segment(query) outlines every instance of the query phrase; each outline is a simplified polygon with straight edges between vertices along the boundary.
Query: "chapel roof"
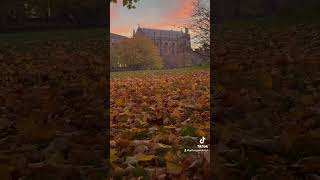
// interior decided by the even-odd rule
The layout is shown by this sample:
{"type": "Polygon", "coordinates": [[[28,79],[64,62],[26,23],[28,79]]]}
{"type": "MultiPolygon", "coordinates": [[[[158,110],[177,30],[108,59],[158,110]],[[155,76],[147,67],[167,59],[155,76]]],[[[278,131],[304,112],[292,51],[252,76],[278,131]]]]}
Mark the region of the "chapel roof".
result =
{"type": "Polygon", "coordinates": [[[116,39],[124,39],[128,38],[128,37],[116,34],[112,33],[110,33],[110,36],[113,40],[113,38],[116,39]]]}
{"type": "Polygon", "coordinates": [[[184,36],[185,34],[181,31],[165,30],[156,29],[146,28],[141,28],[139,27],[137,31],[141,30],[144,34],[150,37],[160,37],[175,38],[179,38],[184,36]]]}

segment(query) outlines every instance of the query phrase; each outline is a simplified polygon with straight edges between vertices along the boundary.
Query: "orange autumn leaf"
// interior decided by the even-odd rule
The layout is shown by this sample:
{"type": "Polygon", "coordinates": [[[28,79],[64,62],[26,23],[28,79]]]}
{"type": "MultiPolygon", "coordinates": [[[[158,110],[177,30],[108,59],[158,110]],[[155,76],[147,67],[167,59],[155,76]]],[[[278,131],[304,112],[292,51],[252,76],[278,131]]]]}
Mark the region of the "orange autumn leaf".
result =
{"type": "Polygon", "coordinates": [[[205,136],[205,132],[201,130],[197,130],[196,133],[196,134],[198,137],[202,137],[205,136]]]}

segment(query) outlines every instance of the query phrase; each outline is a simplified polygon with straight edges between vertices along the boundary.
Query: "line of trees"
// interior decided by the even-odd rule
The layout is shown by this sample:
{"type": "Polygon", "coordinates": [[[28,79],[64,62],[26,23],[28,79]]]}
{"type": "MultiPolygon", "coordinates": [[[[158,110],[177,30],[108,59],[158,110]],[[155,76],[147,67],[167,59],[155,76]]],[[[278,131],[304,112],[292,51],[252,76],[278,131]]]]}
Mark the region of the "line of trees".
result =
{"type": "Polygon", "coordinates": [[[105,26],[107,23],[106,9],[107,5],[104,0],[2,0],[0,7],[0,29],[2,30],[18,28],[28,28],[29,26],[36,27],[61,26],[63,27],[68,26],[76,26],[80,27],[91,26],[105,26]]]}
{"type": "Polygon", "coordinates": [[[159,49],[154,45],[152,41],[145,37],[136,35],[132,38],[125,39],[116,44],[111,46],[110,52],[111,66],[111,70],[132,70],[153,69],[161,69],[163,66],[163,62],[160,56],[159,49]]]}

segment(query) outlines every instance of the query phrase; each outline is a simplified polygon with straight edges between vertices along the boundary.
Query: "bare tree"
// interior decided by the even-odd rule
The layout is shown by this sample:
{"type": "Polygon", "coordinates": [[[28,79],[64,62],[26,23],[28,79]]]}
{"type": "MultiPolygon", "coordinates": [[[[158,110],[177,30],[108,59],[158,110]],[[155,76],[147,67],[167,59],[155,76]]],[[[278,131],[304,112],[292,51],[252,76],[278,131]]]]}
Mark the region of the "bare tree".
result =
{"type": "Polygon", "coordinates": [[[193,12],[189,25],[193,33],[194,42],[196,46],[200,48],[199,53],[204,56],[210,56],[210,5],[210,0],[195,0],[193,4],[193,12]]]}

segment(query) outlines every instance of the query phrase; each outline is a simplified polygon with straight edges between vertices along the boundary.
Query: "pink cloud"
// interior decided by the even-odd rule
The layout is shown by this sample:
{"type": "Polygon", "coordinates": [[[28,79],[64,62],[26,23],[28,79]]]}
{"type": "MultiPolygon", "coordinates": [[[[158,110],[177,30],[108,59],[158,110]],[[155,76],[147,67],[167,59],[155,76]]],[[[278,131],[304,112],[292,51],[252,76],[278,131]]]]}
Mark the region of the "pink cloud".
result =
{"type": "Polygon", "coordinates": [[[193,10],[193,1],[191,0],[184,0],[183,2],[182,0],[182,5],[181,5],[179,10],[177,11],[175,15],[176,15],[177,18],[187,18],[191,17],[193,10]]]}
{"type": "Polygon", "coordinates": [[[160,29],[173,30],[180,30],[180,28],[181,28],[179,24],[177,24],[174,20],[172,21],[165,21],[153,23],[147,22],[141,24],[141,27],[150,28],[160,29]]]}
{"type": "Polygon", "coordinates": [[[121,27],[118,27],[114,28],[115,31],[120,33],[124,33],[128,31],[129,27],[123,27],[125,26],[121,27]]]}
{"type": "Polygon", "coordinates": [[[125,26],[121,26],[123,27],[116,27],[112,29],[111,33],[115,33],[120,35],[129,36],[132,34],[133,29],[131,27],[125,26]]]}
{"type": "Polygon", "coordinates": [[[193,4],[194,0],[178,0],[180,5],[175,9],[168,13],[168,15],[163,17],[161,21],[154,23],[144,23],[151,27],[155,28],[173,30],[179,30],[185,27],[185,24],[187,24],[187,21],[191,16],[193,12],[193,4]]]}
{"type": "Polygon", "coordinates": [[[111,8],[110,13],[110,20],[112,21],[116,21],[114,20],[119,19],[120,15],[117,8],[111,8]]]}
{"type": "MultiPolygon", "coordinates": [[[[174,8],[164,16],[163,17],[158,19],[158,21],[150,21],[146,19],[141,18],[139,23],[141,27],[160,29],[174,30],[178,30],[179,31],[184,28],[185,24],[187,24],[187,20],[191,17],[193,10],[193,4],[194,0],[176,0],[179,2],[179,6],[176,8],[174,8]]],[[[131,36],[134,27],[123,25],[125,26],[113,27],[111,32],[127,36],[131,36]]],[[[119,10],[117,6],[119,6],[120,5],[115,5],[111,10],[110,14],[111,18],[111,21],[115,21],[120,18],[119,10]]]]}
{"type": "Polygon", "coordinates": [[[111,21],[115,20],[120,19],[120,15],[121,17],[119,10],[123,5],[123,4],[122,0],[121,1],[117,1],[117,3],[110,3],[110,19],[111,21]]]}
{"type": "Polygon", "coordinates": [[[181,4],[178,9],[171,14],[172,18],[180,18],[185,19],[183,18],[188,18],[192,15],[193,9],[193,0],[180,0],[180,4],[181,4]]]}
{"type": "Polygon", "coordinates": [[[140,24],[144,27],[154,28],[158,29],[177,30],[184,28],[187,21],[191,16],[193,12],[193,4],[194,0],[178,0],[180,5],[179,4],[178,8],[174,9],[165,16],[160,20],[157,22],[143,22],[140,24]]]}

